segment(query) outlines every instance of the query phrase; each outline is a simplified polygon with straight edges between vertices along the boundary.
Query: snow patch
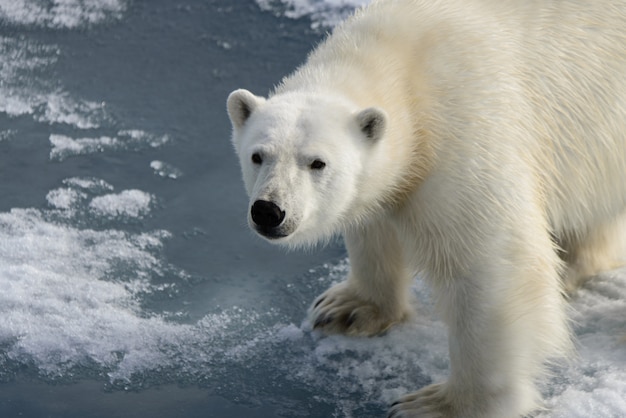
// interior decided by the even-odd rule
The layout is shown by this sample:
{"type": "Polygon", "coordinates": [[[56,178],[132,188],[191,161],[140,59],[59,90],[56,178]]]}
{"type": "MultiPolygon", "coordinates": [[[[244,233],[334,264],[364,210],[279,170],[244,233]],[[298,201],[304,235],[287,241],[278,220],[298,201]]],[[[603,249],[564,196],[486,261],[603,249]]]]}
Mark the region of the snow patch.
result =
{"type": "Polygon", "coordinates": [[[74,206],[82,199],[86,198],[85,194],[70,188],[60,188],[51,191],[47,194],[46,199],[49,205],[57,209],[70,210],[74,206]]]}
{"type": "Polygon", "coordinates": [[[169,141],[168,135],[160,136],[156,136],[140,130],[123,130],[117,132],[117,136],[102,136],[95,138],[89,137],[77,138],[73,138],[66,135],[51,134],[49,140],[52,146],[50,153],[50,159],[61,161],[69,157],[73,156],[90,154],[112,150],[127,149],[142,149],[146,147],[150,147],[155,148],[161,146],[169,141]]]}
{"type": "Polygon", "coordinates": [[[155,174],[159,176],[172,179],[176,179],[182,176],[182,171],[170,164],[162,161],[155,160],[150,163],[150,167],[153,169],[155,174]]]}
{"type": "Polygon", "coordinates": [[[353,13],[355,9],[369,4],[372,0],[333,0],[329,1],[309,0],[256,0],[259,7],[263,10],[272,12],[289,18],[296,19],[307,17],[312,21],[311,28],[316,29],[328,28],[335,26],[353,13]]]}
{"type": "Polygon", "coordinates": [[[0,21],[16,25],[27,26],[37,26],[51,28],[61,28],[72,29],[96,24],[106,20],[119,19],[127,8],[126,0],[51,0],[47,1],[37,0],[0,0],[0,21]]]}
{"type": "Polygon", "coordinates": [[[141,218],[149,212],[151,203],[153,199],[151,195],[145,192],[138,190],[125,190],[118,194],[109,194],[102,196],[95,197],[88,206],[93,210],[101,215],[113,218],[120,217],[141,218]]]}

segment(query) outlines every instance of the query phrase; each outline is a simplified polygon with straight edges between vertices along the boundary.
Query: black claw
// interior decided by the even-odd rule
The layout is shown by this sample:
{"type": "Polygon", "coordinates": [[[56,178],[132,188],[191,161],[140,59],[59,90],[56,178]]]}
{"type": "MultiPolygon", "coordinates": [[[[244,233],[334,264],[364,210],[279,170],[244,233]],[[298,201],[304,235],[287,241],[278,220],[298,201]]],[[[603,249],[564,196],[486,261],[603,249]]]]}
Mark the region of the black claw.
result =
{"type": "Polygon", "coordinates": [[[399,416],[399,414],[400,410],[396,408],[394,410],[394,407],[401,404],[403,402],[399,400],[397,400],[391,404],[390,409],[388,413],[387,418],[393,418],[399,416]]]}
{"type": "Polygon", "coordinates": [[[317,318],[314,324],[314,328],[322,327],[327,325],[333,321],[333,317],[331,316],[323,316],[318,318],[317,318]]]}
{"type": "Polygon", "coordinates": [[[348,328],[352,326],[356,320],[356,315],[353,311],[348,317],[346,321],[346,327],[348,327],[348,328]]]}
{"type": "Polygon", "coordinates": [[[315,302],[314,307],[315,308],[317,308],[325,299],[325,297],[323,297],[319,299],[315,302]]]}

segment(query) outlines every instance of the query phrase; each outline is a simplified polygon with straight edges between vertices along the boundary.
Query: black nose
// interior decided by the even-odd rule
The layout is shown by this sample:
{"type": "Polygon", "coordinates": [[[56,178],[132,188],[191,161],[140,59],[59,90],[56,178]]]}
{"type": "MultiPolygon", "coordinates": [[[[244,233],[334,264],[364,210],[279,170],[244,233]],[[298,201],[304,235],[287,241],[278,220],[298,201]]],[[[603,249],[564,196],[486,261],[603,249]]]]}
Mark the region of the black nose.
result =
{"type": "Polygon", "coordinates": [[[270,201],[258,200],[252,205],[251,212],[251,217],[255,224],[262,227],[271,228],[276,227],[281,224],[285,217],[285,212],[281,210],[279,206],[270,201]]]}

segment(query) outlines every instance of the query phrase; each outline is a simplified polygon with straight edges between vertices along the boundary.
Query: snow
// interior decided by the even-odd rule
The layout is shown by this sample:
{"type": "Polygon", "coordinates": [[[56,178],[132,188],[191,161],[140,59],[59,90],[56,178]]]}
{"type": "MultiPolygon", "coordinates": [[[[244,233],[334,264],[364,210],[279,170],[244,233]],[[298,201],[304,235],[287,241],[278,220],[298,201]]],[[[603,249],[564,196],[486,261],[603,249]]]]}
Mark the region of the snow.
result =
{"type": "MultiPolygon", "coordinates": [[[[106,103],[87,100],[70,95],[64,88],[55,81],[42,79],[39,74],[54,65],[62,51],[55,45],[48,45],[31,41],[24,37],[12,38],[0,35],[0,114],[4,114],[12,118],[28,116],[34,121],[49,124],[53,131],[61,131],[65,133],[53,133],[48,137],[52,146],[50,159],[61,161],[68,157],[112,150],[139,150],[147,148],[158,148],[169,142],[171,137],[164,135],[155,135],[141,129],[125,127],[100,136],[94,137],[83,134],[67,134],[68,127],[71,131],[87,132],[108,126],[121,126],[108,112],[106,103]]],[[[26,11],[40,3],[35,1],[0,1],[0,23],[2,18],[2,11],[11,5],[22,5],[26,11]]],[[[90,10],[100,3],[93,1],[81,2],[85,9],[90,10]]],[[[79,7],[69,0],[55,3],[61,7],[79,7]]],[[[15,136],[12,130],[0,132],[0,140],[15,136]]],[[[112,1],[108,3],[112,6],[117,3],[112,1]]]]}
{"type": "Polygon", "coordinates": [[[157,147],[161,146],[169,141],[169,137],[166,135],[158,137],[141,130],[123,130],[117,132],[116,136],[109,136],[73,138],[67,135],[51,134],[49,140],[52,146],[50,153],[50,159],[61,161],[69,157],[94,153],[112,150],[129,149],[140,149],[148,147],[157,147]]]}
{"type": "Polygon", "coordinates": [[[0,20],[13,24],[42,26],[50,28],[75,28],[95,24],[110,19],[120,18],[127,6],[125,0],[53,0],[49,1],[33,0],[0,0],[0,20]]]}
{"type": "Polygon", "coordinates": [[[287,18],[297,19],[307,17],[312,21],[311,26],[315,29],[332,27],[339,23],[351,14],[357,8],[369,4],[370,0],[326,0],[322,1],[312,0],[255,0],[262,10],[271,11],[284,14],[287,18]]]}
{"type": "Polygon", "coordinates": [[[143,216],[148,213],[153,197],[149,194],[139,190],[125,190],[118,194],[111,194],[95,197],[88,206],[102,216],[111,217],[127,217],[138,218],[143,216]]]}
{"type": "Polygon", "coordinates": [[[155,160],[150,163],[150,167],[153,169],[155,174],[161,177],[169,178],[171,179],[175,179],[179,178],[183,174],[181,170],[170,164],[159,160],[155,160]]]}

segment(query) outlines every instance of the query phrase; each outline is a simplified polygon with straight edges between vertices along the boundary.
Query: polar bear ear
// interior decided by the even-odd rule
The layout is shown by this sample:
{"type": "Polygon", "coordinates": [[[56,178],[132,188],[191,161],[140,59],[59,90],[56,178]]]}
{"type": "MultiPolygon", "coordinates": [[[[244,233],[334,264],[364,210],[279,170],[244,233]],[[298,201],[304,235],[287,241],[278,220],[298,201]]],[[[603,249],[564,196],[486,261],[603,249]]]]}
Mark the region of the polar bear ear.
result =
{"type": "Polygon", "coordinates": [[[256,108],[266,100],[264,98],[256,96],[247,90],[243,89],[234,90],[228,97],[227,102],[227,108],[230,120],[234,128],[241,128],[256,108]]]}
{"type": "Polygon", "coordinates": [[[387,116],[384,110],[376,107],[370,107],[359,112],[356,117],[360,129],[367,139],[374,142],[379,140],[384,135],[387,124],[387,116]]]}

